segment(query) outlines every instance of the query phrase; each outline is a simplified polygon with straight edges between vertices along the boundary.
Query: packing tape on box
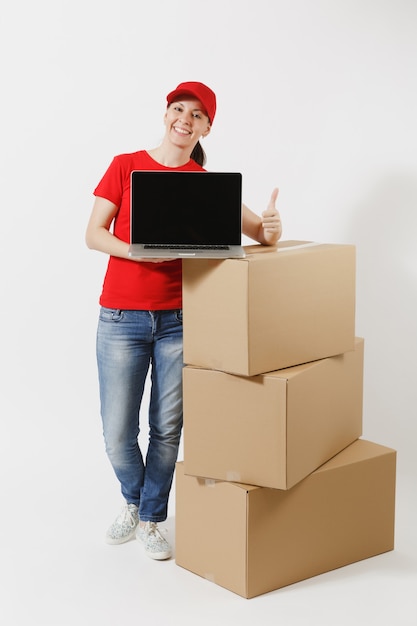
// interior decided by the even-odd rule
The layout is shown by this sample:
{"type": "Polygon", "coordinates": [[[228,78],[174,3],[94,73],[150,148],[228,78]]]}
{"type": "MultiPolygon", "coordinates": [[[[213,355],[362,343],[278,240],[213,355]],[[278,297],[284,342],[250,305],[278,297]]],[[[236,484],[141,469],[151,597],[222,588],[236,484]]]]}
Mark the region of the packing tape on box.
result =
{"type": "Polygon", "coordinates": [[[226,472],[226,481],[231,482],[241,482],[241,476],[240,472],[232,470],[230,470],[226,472]]]}
{"type": "Polygon", "coordinates": [[[275,246],[260,246],[262,245],[245,246],[246,257],[249,257],[253,255],[257,255],[263,253],[268,254],[272,252],[279,252],[279,253],[302,249],[303,248],[311,247],[322,246],[323,244],[319,242],[306,242],[300,243],[293,245],[284,245],[288,242],[283,241],[280,245],[275,244],[275,246]]]}
{"type": "Polygon", "coordinates": [[[323,245],[322,243],[316,242],[309,242],[307,243],[299,244],[292,246],[283,247],[279,247],[277,248],[277,252],[284,252],[301,249],[302,248],[317,246],[323,245]]]}
{"type": "Polygon", "coordinates": [[[217,482],[213,479],[206,478],[204,481],[206,487],[214,487],[216,483],[217,482]]]}
{"type": "Polygon", "coordinates": [[[210,582],[215,583],[215,575],[212,573],[205,573],[203,577],[210,582]]]}

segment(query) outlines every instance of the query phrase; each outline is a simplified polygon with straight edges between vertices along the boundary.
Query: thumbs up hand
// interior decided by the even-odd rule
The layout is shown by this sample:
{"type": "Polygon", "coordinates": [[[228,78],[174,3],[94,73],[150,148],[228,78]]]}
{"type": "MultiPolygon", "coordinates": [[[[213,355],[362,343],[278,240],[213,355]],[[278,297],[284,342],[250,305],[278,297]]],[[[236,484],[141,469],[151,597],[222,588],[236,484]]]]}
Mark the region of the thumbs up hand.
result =
{"type": "Polygon", "coordinates": [[[279,191],[276,187],[272,193],[266,210],[260,215],[253,212],[244,204],[242,204],[243,213],[242,218],[242,233],[257,241],[263,245],[272,246],[276,243],[281,236],[282,228],[280,216],[275,206],[279,191]]]}
{"type": "Polygon", "coordinates": [[[282,226],[280,216],[278,211],[276,208],[276,203],[280,189],[275,188],[272,193],[266,210],[262,214],[262,226],[265,239],[269,243],[275,243],[281,235],[282,231],[282,226]]]}

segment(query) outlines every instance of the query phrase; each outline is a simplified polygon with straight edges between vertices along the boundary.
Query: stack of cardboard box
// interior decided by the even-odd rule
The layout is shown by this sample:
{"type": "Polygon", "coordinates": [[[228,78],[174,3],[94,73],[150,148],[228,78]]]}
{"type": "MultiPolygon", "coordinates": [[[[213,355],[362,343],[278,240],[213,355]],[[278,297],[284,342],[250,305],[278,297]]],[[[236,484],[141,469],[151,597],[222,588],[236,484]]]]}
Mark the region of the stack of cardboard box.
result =
{"type": "Polygon", "coordinates": [[[184,459],[176,468],[176,563],[228,589],[249,598],[374,555],[393,549],[396,452],[361,438],[364,340],[355,336],[355,246],[286,241],[273,248],[248,246],[246,259],[221,261],[191,260],[183,262],[184,376],[184,459]]]}

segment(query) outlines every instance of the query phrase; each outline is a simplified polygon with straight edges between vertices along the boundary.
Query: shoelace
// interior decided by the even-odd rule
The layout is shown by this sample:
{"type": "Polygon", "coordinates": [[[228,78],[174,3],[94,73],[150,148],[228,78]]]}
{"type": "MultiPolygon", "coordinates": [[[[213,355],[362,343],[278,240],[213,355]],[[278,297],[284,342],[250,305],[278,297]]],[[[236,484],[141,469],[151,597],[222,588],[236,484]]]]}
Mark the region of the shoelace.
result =
{"type": "MultiPolygon", "coordinates": [[[[162,535],[161,531],[156,522],[147,522],[145,528],[149,537],[151,537],[155,539],[159,538],[165,541],[164,537],[162,535]]],[[[166,529],[164,529],[165,534],[166,533],[166,529]]]]}
{"type": "Polygon", "coordinates": [[[122,510],[117,520],[118,523],[121,524],[125,523],[133,528],[136,524],[136,522],[131,510],[130,511],[129,505],[126,505],[122,510]]]}

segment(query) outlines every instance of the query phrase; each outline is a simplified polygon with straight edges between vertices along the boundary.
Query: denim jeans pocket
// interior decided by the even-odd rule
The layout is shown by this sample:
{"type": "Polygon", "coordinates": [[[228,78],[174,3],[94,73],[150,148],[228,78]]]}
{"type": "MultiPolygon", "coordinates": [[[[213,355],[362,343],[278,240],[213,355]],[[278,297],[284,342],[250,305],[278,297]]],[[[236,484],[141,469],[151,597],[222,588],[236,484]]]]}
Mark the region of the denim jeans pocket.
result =
{"type": "Polygon", "coordinates": [[[123,310],[117,309],[112,309],[105,307],[101,307],[100,310],[99,317],[100,321],[109,322],[118,322],[122,320],[124,316],[123,310]]]}

